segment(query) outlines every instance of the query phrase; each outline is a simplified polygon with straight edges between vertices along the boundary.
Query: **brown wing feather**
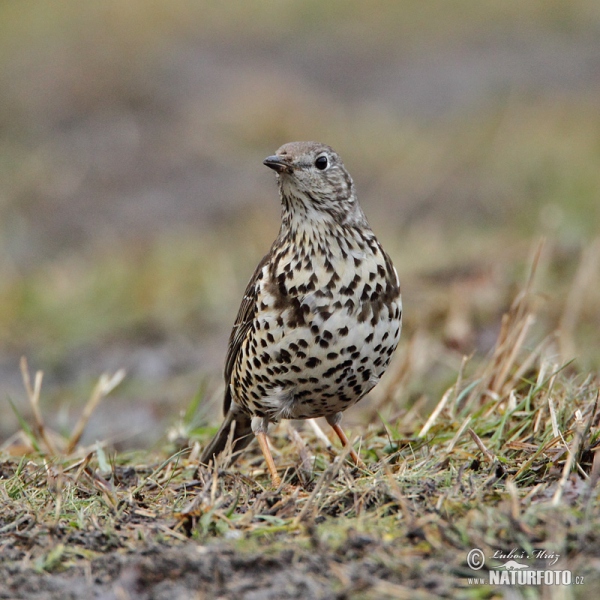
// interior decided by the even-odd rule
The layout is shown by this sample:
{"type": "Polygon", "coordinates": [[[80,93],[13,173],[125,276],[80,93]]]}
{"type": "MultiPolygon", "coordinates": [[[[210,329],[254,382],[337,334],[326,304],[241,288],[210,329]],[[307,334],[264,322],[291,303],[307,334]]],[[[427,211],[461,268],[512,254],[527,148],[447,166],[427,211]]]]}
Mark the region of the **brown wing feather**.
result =
{"type": "Polygon", "coordinates": [[[224,414],[227,415],[232,401],[230,389],[230,382],[232,373],[238,354],[255,316],[257,309],[257,284],[259,275],[270,256],[270,253],[265,255],[256,268],[247,286],[234,324],[230,335],[225,363],[225,369],[224,373],[225,383],[225,392],[223,408],[224,414]]]}

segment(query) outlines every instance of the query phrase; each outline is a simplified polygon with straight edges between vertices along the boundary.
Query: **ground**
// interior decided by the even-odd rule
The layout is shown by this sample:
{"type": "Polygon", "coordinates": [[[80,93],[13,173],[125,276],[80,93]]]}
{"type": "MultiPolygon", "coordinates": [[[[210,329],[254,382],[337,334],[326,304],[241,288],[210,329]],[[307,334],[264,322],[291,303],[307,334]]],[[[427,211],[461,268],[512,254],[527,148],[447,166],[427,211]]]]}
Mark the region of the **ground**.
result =
{"type": "MultiPolygon", "coordinates": [[[[214,598],[321,598],[494,597],[506,591],[488,583],[489,572],[501,570],[511,549],[529,569],[569,571],[568,597],[590,597],[600,589],[600,527],[598,499],[600,416],[597,378],[583,377],[567,365],[550,368],[540,345],[529,351],[522,345],[533,316],[532,280],[506,313],[493,353],[468,376],[466,366],[426,420],[410,408],[392,419],[362,428],[360,446],[366,465],[362,470],[348,463],[348,449],[336,452],[315,435],[299,435],[292,423],[279,427],[273,437],[276,461],[285,474],[283,487],[273,490],[258,452],[249,451],[228,469],[198,467],[199,442],[178,437],[183,449],[147,462],[149,455],[110,455],[101,444],[66,455],[65,442],[44,428],[42,420],[13,439],[1,464],[2,491],[0,593],[1,598],[214,598]],[[473,560],[473,552],[480,553],[484,564],[473,560]]],[[[553,598],[553,586],[533,586],[532,591],[553,598]]],[[[32,404],[36,404],[36,388],[29,383],[32,404]]],[[[104,381],[104,393],[117,382],[104,381]]]]}

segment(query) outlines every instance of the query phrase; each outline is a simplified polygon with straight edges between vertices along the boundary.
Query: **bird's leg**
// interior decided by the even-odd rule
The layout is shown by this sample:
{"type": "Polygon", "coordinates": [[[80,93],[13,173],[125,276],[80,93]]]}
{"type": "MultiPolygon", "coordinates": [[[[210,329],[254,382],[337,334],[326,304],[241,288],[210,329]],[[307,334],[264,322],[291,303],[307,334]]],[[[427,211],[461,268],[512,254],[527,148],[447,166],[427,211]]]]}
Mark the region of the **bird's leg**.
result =
{"type": "Polygon", "coordinates": [[[268,422],[266,419],[259,417],[254,417],[252,420],[252,429],[257,439],[262,452],[271,477],[272,483],[275,488],[279,488],[281,484],[281,480],[278,473],[270,450],[266,433],[268,426],[268,422]]]}
{"type": "Polygon", "coordinates": [[[256,435],[259,444],[265,459],[272,481],[273,487],[278,488],[281,484],[281,480],[278,474],[269,446],[266,433],[262,432],[258,432],[256,435]]]}
{"type": "MultiPolygon", "coordinates": [[[[326,417],[327,422],[328,422],[340,440],[343,446],[346,447],[350,445],[347,437],[342,429],[340,425],[341,417],[342,417],[341,413],[337,413],[334,415],[326,417]]],[[[350,454],[356,466],[360,468],[366,468],[364,463],[353,448],[351,446],[350,454]]]]}

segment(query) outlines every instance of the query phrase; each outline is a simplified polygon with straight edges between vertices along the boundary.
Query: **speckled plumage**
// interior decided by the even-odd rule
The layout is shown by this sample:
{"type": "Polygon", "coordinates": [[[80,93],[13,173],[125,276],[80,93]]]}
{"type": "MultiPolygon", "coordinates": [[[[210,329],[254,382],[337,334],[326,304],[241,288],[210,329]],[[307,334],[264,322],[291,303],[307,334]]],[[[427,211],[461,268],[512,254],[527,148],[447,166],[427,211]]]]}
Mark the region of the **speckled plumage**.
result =
{"type": "Polygon", "coordinates": [[[224,402],[225,422],[215,438],[202,454],[201,461],[206,462],[224,449],[232,422],[236,421],[234,449],[238,450],[248,444],[250,429],[255,433],[265,433],[269,423],[285,419],[303,419],[325,416],[332,425],[339,423],[341,413],[358,401],[375,386],[387,368],[400,336],[402,312],[398,277],[390,259],[376,239],[358,203],[353,182],[337,154],[328,146],[313,142],[295,142],[283,146],[264,163],[276,171],[282,204],[282,222],[280,231],[268,254],[261,261],[248,285],[230,338],[225,370],[226,393],[224,402]]]}

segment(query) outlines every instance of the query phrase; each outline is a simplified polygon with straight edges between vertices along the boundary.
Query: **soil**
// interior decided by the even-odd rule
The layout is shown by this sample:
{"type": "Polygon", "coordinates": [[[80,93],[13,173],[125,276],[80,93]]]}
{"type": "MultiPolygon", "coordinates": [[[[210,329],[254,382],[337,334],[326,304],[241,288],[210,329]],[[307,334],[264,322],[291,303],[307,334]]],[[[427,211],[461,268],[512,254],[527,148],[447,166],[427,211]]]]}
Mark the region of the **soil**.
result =
{"type": "MultiPolygon", "coordinates": [[[[337,553],[318,553],[297,548],[284,550],[273,556],[239,553],[222,544],[205,546],[191,542],[172,547],[154,545],[129,553],[112,551],[84,565],[78,566],[62,573],[36,573],[29,569],[24,570],[6,560],[0,570],[0,599],[14,598],[37,600],[92,598],[107,600],[126,598],[138,600],[169,600],[189,598],[243,598],[249,600],[301,599],[343,599],[360,592],[367,592],[382,581],[400,582],[399,574],[391,568],[377,563],[369,557],[378,541],[358,539],[349,542],[337,553]],[[344,583],[339,581],[342,569],[344,583]]],[[[432,569],[428,579],[419,584],[437,588],[436,575],[432,569]]]]}

